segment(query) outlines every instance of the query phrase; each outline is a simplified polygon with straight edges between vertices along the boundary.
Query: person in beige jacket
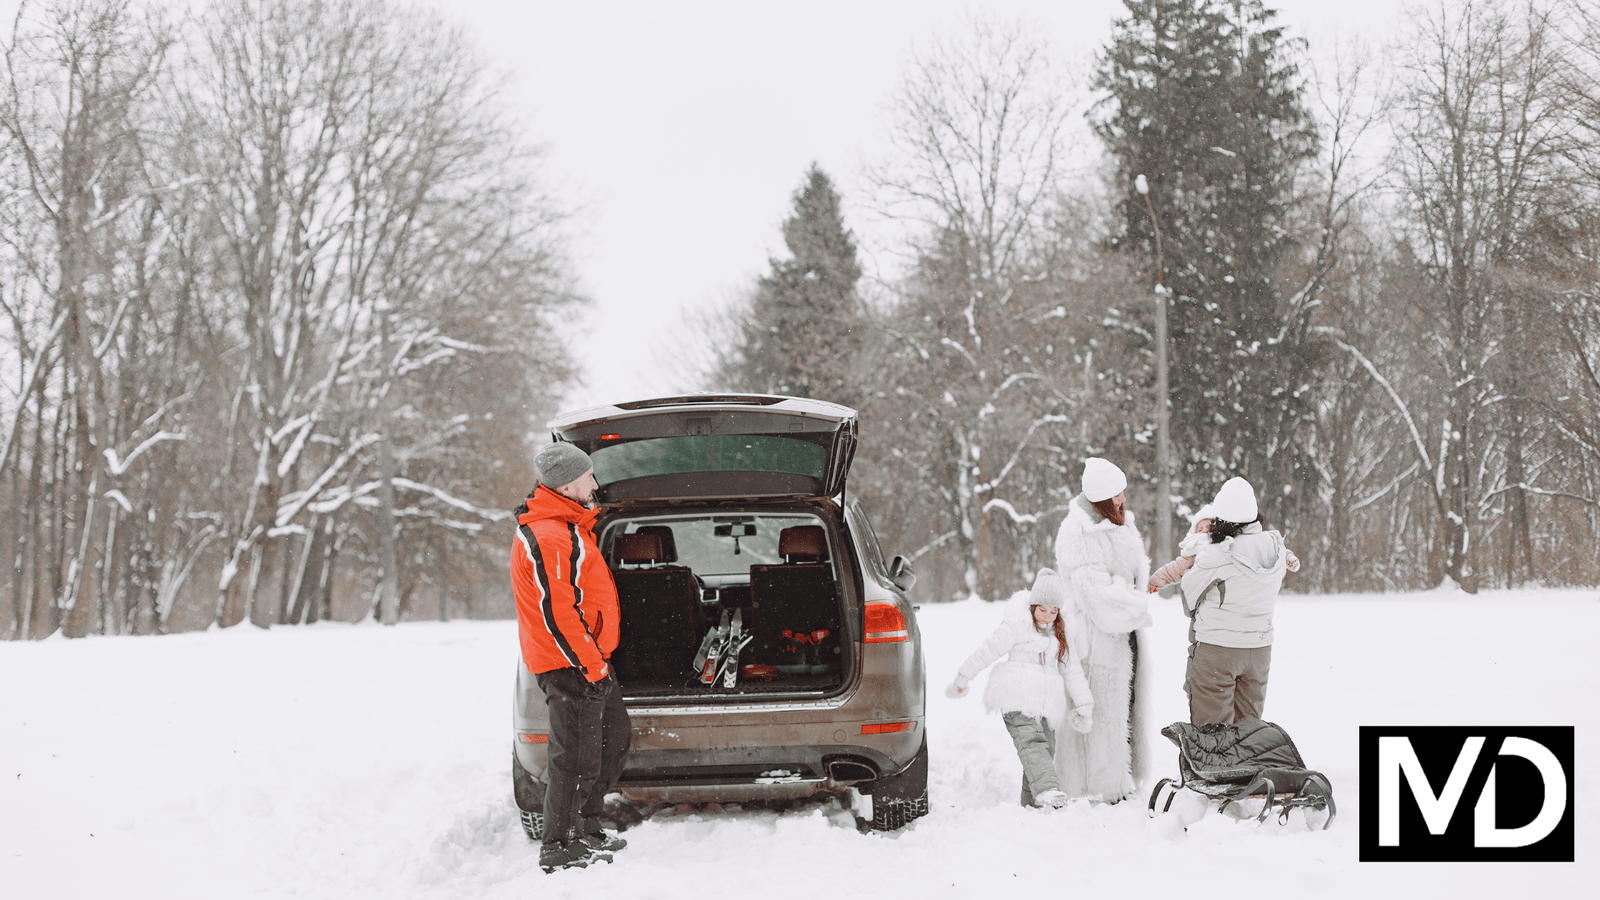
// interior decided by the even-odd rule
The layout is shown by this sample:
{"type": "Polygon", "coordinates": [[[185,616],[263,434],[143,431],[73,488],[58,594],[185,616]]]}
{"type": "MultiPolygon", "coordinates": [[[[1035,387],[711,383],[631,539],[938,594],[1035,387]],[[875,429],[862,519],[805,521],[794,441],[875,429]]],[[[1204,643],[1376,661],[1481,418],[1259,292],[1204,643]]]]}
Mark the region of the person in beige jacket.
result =
{"type": "Polygon", "coordinates": [[[1291,557],[1279,532],[1262,528],[1254,489],[1244,478],[1234,477],[1223,485],[1211,505],[1215,517],[1209,528],[1209,542],[1200,547],[1180,583],[1185,612],[1191,616],[1190,646],[1185,685],[1192,724],[1230,723],[1243,718],[1262,718],[1274,639],[1273,622],[1276,601],[1291,557]]]}

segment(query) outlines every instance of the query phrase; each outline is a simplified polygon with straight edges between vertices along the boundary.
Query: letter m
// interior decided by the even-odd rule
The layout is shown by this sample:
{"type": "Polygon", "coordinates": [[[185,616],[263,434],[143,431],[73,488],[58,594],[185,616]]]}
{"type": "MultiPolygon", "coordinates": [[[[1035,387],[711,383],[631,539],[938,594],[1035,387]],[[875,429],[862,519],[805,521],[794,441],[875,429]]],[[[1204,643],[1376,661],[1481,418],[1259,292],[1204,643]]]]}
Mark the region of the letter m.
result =
{"type": "Polygon", "coordinates": [[[1436,797],[1408,736],[1384,736],[1378,738],[1379,784],[1379,846],[1396,846],[1400,845],[1400,782],[1403,775],[1409,785],[1429,832],[1435,836],[1443,834],[1447,828],[1464,791],[1475,761],[1486,739],[1481,736],[1470,736],[1465,741],[1441,792],[1436,797]]]}

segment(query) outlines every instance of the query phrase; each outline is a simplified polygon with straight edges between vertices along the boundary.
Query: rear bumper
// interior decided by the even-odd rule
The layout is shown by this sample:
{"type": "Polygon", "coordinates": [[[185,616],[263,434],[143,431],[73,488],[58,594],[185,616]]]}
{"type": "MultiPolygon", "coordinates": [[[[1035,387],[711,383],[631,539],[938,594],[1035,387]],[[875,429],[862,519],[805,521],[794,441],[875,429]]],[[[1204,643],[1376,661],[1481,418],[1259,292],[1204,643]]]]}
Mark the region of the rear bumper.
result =
{"type": "MultiPolygon", "coordinates": [[[[922,716],[894,719],[909,725],[908,731],[862,734],[863,722],[739,722],[693,723],[645,714],[633,715],[633,747],[616,790],[634,802],[731,802],[792,799],[841,790],[901,772],[911,763],[922,743],[924,724],[922,716]]],[[[547,745],[518,742],[516,750],[523,768],[543,781],[547,764],[547,745]]]]}

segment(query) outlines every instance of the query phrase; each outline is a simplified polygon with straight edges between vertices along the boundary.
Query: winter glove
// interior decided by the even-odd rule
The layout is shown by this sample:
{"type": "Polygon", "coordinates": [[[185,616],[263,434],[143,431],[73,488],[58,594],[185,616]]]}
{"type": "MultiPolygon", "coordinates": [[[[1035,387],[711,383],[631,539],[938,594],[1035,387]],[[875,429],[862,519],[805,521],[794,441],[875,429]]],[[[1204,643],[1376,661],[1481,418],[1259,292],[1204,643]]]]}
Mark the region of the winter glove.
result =
{"type": "Polygon", "coordinates": [[[945,695],[950,698],[957,699],[966,696],[969,680],[959,675],[945,688],[945,695]]]}
{"type": "Polygon", "coordinates": [[[1077,733],[1086,734],[1091,730],[1093,724],[1091,714],[1086,711],[1081,713],[1079,709],[1075,709],[1071,712],[1069,720],[1071,726],[1077,733]]]}

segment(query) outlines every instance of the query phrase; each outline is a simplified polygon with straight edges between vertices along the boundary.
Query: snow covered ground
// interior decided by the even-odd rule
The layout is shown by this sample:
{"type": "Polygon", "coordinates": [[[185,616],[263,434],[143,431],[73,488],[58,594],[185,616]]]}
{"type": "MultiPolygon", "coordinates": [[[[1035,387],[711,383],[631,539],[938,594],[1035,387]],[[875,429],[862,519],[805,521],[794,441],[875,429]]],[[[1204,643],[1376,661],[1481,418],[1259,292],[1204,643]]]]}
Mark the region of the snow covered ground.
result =
{"type": "MultiPolygon", "coordinates": [[[[858,835],[848,814],[830,799],[777,813],[765,809],[663,810],[624,833],[630,844],[613,865],[544,876],[513,812],[509,782],[509,707],[516,646],[514,621],[306,627],[0,645],[0,892],[8,898],[162,897],[463,898],[539,897],[696,898],[730,892],[760,900],[858,896],[969,897],[1004,889],[1081,896],[1221,897],[1323,894],[1330,896],[1591,896],[1600,870],[1600,669],[1595,663],[1600,591],[1531,591],[1292,597],[1281,602],[1267,717],[1288,729],[1310,765],[1330,775],[1341,814],[1328,832],[1207,816],[1184,830],[1176,816],[1147,820],[1142,797],[1113,807],[1080,805],[1048,814],[1016,805],[1020,768],[1003,727],[976,699],[949,701],[938,690],[998,619],[999,607],[974,601],[922,608],[930,687],[931,815],[897,835],[858,835]],[[1577,864],[1434,864],[1358,863],[1357,726],[1365,724],[1540,724],[1577,726],[1577,864]]],[[[1184,719],[1181,677],[1186,632],[1175,602],[1157,600],[1157,645],[1144,657],[1160,668],[1159,720],[1184,719]]],[[[1175,774],[1175,750],[1157,736],[1158,774],[1175,774]]]]}

